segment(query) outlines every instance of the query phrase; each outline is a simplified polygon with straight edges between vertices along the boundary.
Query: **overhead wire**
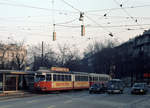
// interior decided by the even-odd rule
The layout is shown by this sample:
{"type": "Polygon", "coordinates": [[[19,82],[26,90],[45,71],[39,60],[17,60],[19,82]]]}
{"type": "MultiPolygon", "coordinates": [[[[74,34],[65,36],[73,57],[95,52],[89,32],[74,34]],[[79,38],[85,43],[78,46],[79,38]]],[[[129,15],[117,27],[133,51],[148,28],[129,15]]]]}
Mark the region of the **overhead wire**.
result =
{"type": "MultiPolygon", "coordinates": [[[[129,24],[131,25],[117,25],[107,26],[103,26],[103,28],[112,28],[125,27],[137,27],[139,25],[135,24],[136,25],[132,24],[134,25],[129,24]]],[[[74,28],[78,28],[81,27],[77,25],[71,26],[73,25],[65,25],[59,24],[56,26],[69,27],[74,28]]],[[[90,26],[86,25],[84,26],[94,28],[99,28],[99,26],[95,26],[89,25],[90,26]]],[[[142,26],[146,26],[150,25],[150,24],[141,24],[142,26]]]]}
{"type": "Polygon", "coordinates": [[[76,8],[72,5],[64,0],[60,0],[62,1],[67,5],[74,9],[75,10],[79,12],[82,12],[80,10],[76,8]]]}
{"type": "MultiPolygon", "coordinates": [[[[98,29],[100,26],[101,28],[105,28],[106,29],[106,28],[110,28],[108,26],[103,26],[101,24],[97,23],[98,22],[92,19],[90,19],[85,15],[86,17],[97,25],[98,29]],[[107,27],[105,28],[105,27],[107,27]]],[[[81,12],[79,9],[76,9],[75,7],[71,7],[74,8],[79,11],[78,12],[81,12]]],[[[64,24],[66,23],[66,24],[68,24],[68,22],[64,22],[64,24]]],[[[145,5],[145,6],[150,6],[150,5],[145,5]]],[[[142,7],[142,6],[139,6],[139,7],[142,7]]],[[[51,9],[48,9],[48,10],[51,10],[51,9]]],[[[57,25],[60,26],[60,24],[57,25]]],[[[72,6],[71,4],[70,6],[72,6]]],[[[39,9],[41,9],[40,7],[39,9]]],[[[136,18],[135,16],[134,18],[136,18]]],[[[121,28],[122,26],[120,26],[121,28]]],[[[129,7],[132,8],[132,7],[129,7]]],[[[146,24],[149,25],[149,24],[146,24]]],[[[129,25],[132,26],[132,25],[129,25]]],[[[71,26],[74,27],[74,26],[71,26]]],[[[64,0],[63,0],[64,1],[64,0]]],[[[134,7],[133,7],[134,8],[134,7]]],[[[45,8],[44,8],[45,9],[45,8]]],[[[120,9],[120,8],[119,8],[120,9]]],[[[56,11],[56,10],[55,10],[56,11]]],[[[75,13],[76,13],[76,12],[75,13]]],[[[144,25],[144,24],[143,24],[144,25]]],[[[96,27],[96,26],[95,27],[96,27]]],[[[113,27],[113,26],[112,26],[113,27]]],[[[119,27],[119,26],[118,26],[119,27]]],[[[77,27],[76,27],[77,28],[77,27]]],[[[109,32],[110,32],[110,31],[109,32]]]]}
{"type": "Polygon", "coordinates": [[[57,12],[63,11],[71,13],[75,13],[76,12],[65,10],[56,10],[58,9],[53,10],[51,9],[38,7],[29,5],[20,4],[8,3],[4,2],[0,2],[0,5],[6,5],[18,7],[23,7],[36,9],[48,11],[59,11],[57,12]]]}
{"type": "Polygon", "coordinates": [[[68,24],[73,22],[79,19],[77,18],[74,19],[69,21],[64,22],[56,23],[56,25],[63,24],[68,24]]]}
{"type": "MultiPolygon", "coordinates": [[[[110,8],[108,9],[95,10],[89,10],[85,11],[85,13],[92,12],[96,12],[107,11],[111,10],[112,11],[117,10],[121,10],[121,8],[110,8]]],[[[150,5],[148,4],[146,5],[132,6],[124,7],[124,9],[130,9],[139,8],[146,7],[150,7],[150,5]]]]}
{"type": "MultiPolygon", "coordinates": [[[[98,23],[94,20],[88,16],[87,15],[83,15],[90,20],[101,28],[102,28],[106,31],[110,33],[109,34],[112,38],[113,36],[112,31],[111,33],[108,29],[104,28],[103,27],[102,25],[98,23]]],[[[83,11],[80,11],[80,10],[76,8],[72,5],[64,0],[60,0],[62,1],[67,5],[79,12],[81,13],[83,11]]]]}
{"type": "Polygon", "coordinates": [[[131,16],[128,12],[129,11],[125,11],[127,10],[123,8],[122,4],[119,4],[116,0],[112,0],[118,5],[119,5],[122,10],[132,19],[135,23],[141,27],[142,26],[138,23],[137,19],[133,19],[135,18],[131,16]]]}

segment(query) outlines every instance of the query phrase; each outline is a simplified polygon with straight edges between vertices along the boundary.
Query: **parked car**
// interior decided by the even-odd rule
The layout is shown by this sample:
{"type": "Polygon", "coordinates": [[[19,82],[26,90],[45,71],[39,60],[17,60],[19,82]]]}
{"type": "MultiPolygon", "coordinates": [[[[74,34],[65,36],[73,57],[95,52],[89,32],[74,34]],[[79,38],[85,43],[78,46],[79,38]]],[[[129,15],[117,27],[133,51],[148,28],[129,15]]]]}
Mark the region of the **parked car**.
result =
{"type": "Polygon", "coordinates": [[[106,86],[105,88],[104,84],[94,84],[89,88],[89,92],[90,94],[93,93],[104,93],[106,90],[106,86]]]}
{"type": "Polygon", "coordinates": [[[131,89],[131,94],[146,94],[148,91],[148,85],[147,87],[146,83],[135,83],[131,89]]]}
{"type": "Polygon", "coordinates": [[[108,94],[115,93],[121,93],[122,94],[124,90],[124,84],[122,80],[118,79],[113,79],[108,82],[107,91],[108,94]]]}

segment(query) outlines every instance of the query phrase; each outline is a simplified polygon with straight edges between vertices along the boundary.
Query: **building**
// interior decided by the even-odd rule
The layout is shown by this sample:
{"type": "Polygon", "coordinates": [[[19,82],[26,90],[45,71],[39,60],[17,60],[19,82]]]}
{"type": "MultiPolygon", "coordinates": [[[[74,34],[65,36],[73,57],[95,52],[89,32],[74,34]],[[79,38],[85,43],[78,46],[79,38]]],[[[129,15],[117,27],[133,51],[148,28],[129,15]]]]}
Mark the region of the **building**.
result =
{"type": "Polygon", "coordinates": [[[8,45],[4,44],[0,44],[0,69],[19,69],[19,70],[24,68],[26,64],[27,55],[27,51],[25,47],[23,46],[19,46],[16,44],[6,44],[8,45]]]}

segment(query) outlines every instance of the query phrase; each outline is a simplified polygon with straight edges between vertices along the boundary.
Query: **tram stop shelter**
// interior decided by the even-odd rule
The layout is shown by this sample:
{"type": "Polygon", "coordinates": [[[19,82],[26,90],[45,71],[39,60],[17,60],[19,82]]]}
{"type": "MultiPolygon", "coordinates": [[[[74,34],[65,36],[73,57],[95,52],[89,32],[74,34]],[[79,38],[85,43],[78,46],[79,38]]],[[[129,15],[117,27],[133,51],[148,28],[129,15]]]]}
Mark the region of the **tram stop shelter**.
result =
{"type": "Polygon", "coordinates": [[[31,71],[23,71],[7,70],[0,70],[0,93],[5,93],[13,91],[17,91],[32,90],[33,88],[34,80],[34,76],[35,72],[31,71]]]}

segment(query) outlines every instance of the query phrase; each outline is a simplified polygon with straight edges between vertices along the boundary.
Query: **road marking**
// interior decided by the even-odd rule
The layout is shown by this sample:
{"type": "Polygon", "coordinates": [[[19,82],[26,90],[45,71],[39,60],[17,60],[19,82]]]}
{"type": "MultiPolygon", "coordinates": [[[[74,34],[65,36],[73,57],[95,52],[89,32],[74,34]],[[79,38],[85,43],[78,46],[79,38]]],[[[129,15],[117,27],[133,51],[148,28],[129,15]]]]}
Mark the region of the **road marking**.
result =
{"type": "Polygon", "coordinates": [[[37,100],[30,100],[32,101],[27,101],[28,104],[34,103],[39,101],[37,100]]]}
{"type": "Polygon", "coordinates": [[[11,107],[12,108],[12,105],[3,105],[5,106],[0,106],[0,108],[7,108],[11,107]]]}
{"type": "Polygon", "coordinates": [[[55,108],[57,106],[54,105],[52,105],[47,108],[55,108]]]}
{"type": "Polygon", "coordinates": [[[72,101],[72,100],[68,100],[63,103],[66,104],[73,102],[72,101]]]}

